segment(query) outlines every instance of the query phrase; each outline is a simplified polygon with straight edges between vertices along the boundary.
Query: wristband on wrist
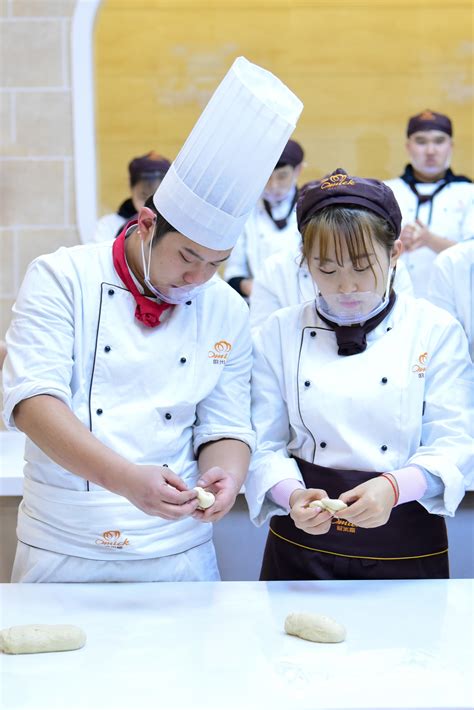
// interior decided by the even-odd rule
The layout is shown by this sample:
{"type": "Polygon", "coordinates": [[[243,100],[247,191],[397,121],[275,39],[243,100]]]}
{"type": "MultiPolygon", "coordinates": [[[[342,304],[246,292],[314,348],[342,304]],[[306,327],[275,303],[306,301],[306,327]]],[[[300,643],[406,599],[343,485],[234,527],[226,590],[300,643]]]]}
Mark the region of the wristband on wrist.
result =
{"type": "Polygon", "coordinates": [[[399,499],[399,492],[398,483],[395,477],[388,473],[384,473],[380,475],[383,477],[389,482],[392,487],[394,494],[394,501],[393,506],[394,508],[397,504],[399,499]]]}

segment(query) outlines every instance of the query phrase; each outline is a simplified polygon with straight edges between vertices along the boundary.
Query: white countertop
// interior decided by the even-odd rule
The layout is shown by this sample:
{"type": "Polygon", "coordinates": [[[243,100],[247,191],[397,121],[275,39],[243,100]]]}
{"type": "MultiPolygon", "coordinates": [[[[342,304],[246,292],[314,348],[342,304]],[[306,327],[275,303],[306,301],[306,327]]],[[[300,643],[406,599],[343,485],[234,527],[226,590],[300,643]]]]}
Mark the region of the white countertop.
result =
{"type": "Polygon", "coordinates": [[[81,585],[77,584],[0,585],[1,627],[29,623],[72,623],[83,627],[88,638],[85,648],[73,652],[14,656],[0,655],[2,707],[6,710],[242,710],[397,709],[470,709],[474,708],[473,661],[473,624],[474,580],[425,580],[415,581],[307,582],[244,582],[81,585]],[[347,627],[347,640],[339,644],[316,644],[283,633],[284,617],[293,610],[329,614],[347,627]]]}

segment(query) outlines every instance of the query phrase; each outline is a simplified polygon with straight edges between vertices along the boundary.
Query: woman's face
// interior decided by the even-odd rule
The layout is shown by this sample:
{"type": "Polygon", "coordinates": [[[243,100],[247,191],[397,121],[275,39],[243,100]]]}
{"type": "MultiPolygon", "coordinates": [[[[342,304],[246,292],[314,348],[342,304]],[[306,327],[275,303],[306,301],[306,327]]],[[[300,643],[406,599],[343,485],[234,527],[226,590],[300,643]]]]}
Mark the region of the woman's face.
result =
{"type": "Polygon", "coordinates": [[[356,255],[357,258],[353,264],[345,243],[341,244],[342,249],[338,259],[336,255],[336,245],[334,240],[329,244],[325,260],[320,259],[319,239],[316,235],[309,261],[310,272],[323,298],[337,296],[345,311],[357,310],[361,305],[361,300],[357,294],[371,292],[383,298],[387,287],[389,267],[394,266],[401,250],[401,245],[398,239],[395,243],[391,257],[387,252],[386,248],[373,239],[367,241],[367,250],[356,255]]]}

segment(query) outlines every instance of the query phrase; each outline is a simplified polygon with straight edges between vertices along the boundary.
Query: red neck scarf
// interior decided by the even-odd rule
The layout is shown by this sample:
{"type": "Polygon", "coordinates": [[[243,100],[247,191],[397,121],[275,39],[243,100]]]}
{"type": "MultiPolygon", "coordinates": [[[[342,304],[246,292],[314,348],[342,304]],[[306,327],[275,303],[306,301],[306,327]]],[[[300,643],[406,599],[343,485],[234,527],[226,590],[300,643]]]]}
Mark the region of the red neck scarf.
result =
{"type": "Polygon", "coordinates": [[[174,306],[164,302],[160,303],[152,301],[139,292],[135,283],[131,275],[126,261],[125,252],[125,240],[127,231],[138,222],[134,220],[127,223],[121,233],[114,241],[112,251],[114,267],[118,275],[124,284],[133,296],[136,302],[135,316],[144,326],[152,328],[160,325],[160,319],[164,311],[174,306]]]}

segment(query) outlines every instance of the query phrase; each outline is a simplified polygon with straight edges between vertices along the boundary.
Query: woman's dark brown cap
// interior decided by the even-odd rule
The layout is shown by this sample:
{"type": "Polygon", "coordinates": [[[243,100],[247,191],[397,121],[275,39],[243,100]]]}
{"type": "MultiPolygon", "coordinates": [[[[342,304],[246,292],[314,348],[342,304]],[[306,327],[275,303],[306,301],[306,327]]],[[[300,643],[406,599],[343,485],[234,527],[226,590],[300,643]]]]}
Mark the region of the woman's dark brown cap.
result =
{"type": "Polygon", "coordinates": [[[388,221],[393,228],[397,237],[400,235],[402,217],[399,206],[391,189],[381,181],[374,179],[364,178],[348,175],[344,169],[340,167],[320,180],[313,181],[306,184],[301,189],[297,204],[297,218],[298,228],[301,233],[308,222],[316,213],[332,205],[351,207],[362,207],[374,212],[388,221]]]}

